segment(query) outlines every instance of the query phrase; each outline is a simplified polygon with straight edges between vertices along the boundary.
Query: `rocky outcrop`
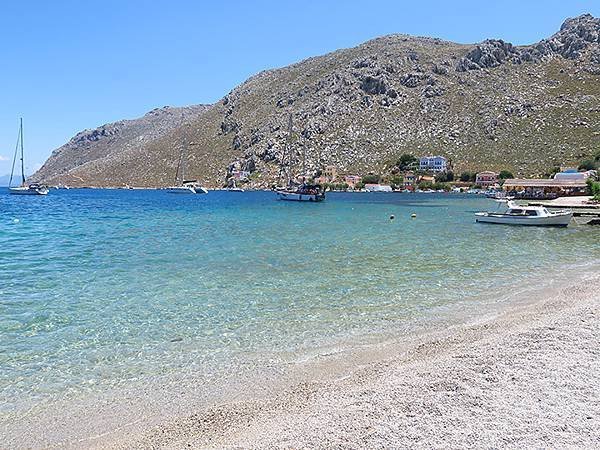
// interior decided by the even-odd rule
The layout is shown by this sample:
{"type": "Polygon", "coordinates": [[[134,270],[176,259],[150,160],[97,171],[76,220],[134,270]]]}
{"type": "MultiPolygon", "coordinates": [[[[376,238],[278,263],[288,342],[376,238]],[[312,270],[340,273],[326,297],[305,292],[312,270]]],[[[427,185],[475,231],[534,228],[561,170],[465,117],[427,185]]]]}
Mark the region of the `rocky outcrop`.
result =
{"type": "Polygon", "coordinates": [[[525,62],[536,62],[547,56],[557,55],[570,59],[576,59],[581,57],[584,50],[588,49],[591,45],[600,43],[600,20],[588,14],[575,18],[567,19],[561,27],[560,31],[551,37],[531,46],[516,47],[501,40],[487,40],[478,45],[460,60],[455,69],[460,72],[496,67],[506,62],[512,62],[518,64],[525,62]]]}

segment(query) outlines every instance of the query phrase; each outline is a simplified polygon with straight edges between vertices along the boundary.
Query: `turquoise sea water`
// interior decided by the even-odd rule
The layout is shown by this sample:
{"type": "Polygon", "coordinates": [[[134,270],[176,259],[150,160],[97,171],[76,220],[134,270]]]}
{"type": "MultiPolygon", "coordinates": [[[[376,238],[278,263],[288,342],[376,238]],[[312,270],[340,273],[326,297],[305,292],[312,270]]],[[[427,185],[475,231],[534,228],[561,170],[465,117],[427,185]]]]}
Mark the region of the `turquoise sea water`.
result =
{"type": "Polygon", "coordinates": [[[209,378],[232,364],[279,353],[298,352],[368,332],[393,330],[415,319],[439,313],[441,307],[498,296],[571,270],[585,270],[588,263],[600,260],[599,232],[592,227],[573,226],[566,229],[528,228],[475,224],[473,212],[496,207],[492,200],[452,194],[331,194],[323,204],[300,204],[275,201],[272,192],[229,193],[216,191],[204,196],[173,195],[162,191],[53,190],[47,197],[18,197],[0,189],[0,404],[9,410],[19,403],[33,403],[69,393],[101,390],[145,378],[184,371],[209,378]]]}

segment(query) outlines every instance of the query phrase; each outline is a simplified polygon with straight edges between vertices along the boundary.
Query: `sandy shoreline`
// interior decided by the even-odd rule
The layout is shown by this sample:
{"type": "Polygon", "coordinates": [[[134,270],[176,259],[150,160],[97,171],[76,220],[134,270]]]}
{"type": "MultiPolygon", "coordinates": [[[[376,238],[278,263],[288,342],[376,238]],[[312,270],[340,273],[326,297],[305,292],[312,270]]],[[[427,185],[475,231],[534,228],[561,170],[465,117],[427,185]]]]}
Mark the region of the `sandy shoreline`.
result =
{"type": "Polygon", "coordinates": [[[277,447],[358,448],[407,447],[435,448],[462,447],[599,447],[600,440],[600,277],[593,276],[584,283],[563,288],[509,309],[502,314],[441,333],[439,338],[429,338],[411,348],[395,349],[395,353],[385,360],[364,365],[332,380],[305,382],[268,400],[243,402],[210,409],[150,430],[142,438],[113,443],[118,448],[145,446],[154,448],[213,447],[273,448],[277,447]]]}
{"type": "Polygon", "coordinates": [[[1,448],[45,447],[106,448],[231,448],[283,448],[462,447],[599,447],[600,440],[600,275],[592,274],[574,284],[534,292],[531,297],[438,330],[373,346],[355,355],[343,354],[307,364],[297,382],[281,387],[271,379],[256,388],[260,396],[241,394],[210,408],[199,399],[184,394],[185,404],[166,420],[157,407],[136,411],[134,399],[121,401],[132,405],[126,416],[111,404],[96,405],[86,425],[86,408],[57,410],[53,419],[40,423],[32,416],[31,422],[0,430],[1,448]],[[82,426],[72,428],[80,417],[82,426]],[[114,428],[115,417],[122,426],[114,428]],[[145,420],[153,414],[155,421],[145,420]]]}

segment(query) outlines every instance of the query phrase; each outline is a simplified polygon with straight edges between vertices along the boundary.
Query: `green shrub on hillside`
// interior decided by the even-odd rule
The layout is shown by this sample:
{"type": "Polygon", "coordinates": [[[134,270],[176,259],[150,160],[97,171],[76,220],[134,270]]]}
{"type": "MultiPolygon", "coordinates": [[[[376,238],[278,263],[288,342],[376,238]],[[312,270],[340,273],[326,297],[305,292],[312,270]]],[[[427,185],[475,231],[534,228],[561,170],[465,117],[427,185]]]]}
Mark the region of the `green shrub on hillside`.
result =
{"type": "Polygon", "coordinates": [[[371,175],[366,175],[362,177],[362,180],[361,180],[363,184],[377,184],[380,182],[381,178],[381,176],[379,175],[369,174],[371,175]]]}
{"type": "Polygon", "coordinates": [[[396,164],[399,169],[404,171],[405,170],[415,169],[418,165],[418,161],[416,157],[410,154],[402,154],[396,164]]]}
{"type": "Polygon", "coordinates": [[[582,161],[578,168],[578,170],[594,170],[596,169],[598,165],[596,161],[592,160],[585,160],[583,161],[582,161]]]}
{"type": "Polygon", "coordinates": [[[476,174],[475,172],[465,171],[466,172],[462,172],[460,176],[460,181],[465,182],[474,182],[476,178],[476,174]]]}

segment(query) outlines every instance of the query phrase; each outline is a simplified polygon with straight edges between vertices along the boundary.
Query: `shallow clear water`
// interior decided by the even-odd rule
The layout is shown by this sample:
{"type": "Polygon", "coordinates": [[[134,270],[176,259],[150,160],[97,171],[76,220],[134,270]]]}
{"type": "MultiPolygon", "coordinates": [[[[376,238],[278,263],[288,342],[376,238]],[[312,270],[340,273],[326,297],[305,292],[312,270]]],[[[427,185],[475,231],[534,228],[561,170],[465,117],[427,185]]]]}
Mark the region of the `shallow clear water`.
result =
{"type": "Polygon", "coordinates": [[[12,197],[0,189],[0,403],[46,400],[60,394],[99,390],[149,377],[184,371],[213,376],[229,365],[282,352],[298,352],[361,333],[389,330],[416,319],[438,313],[441,307],[498,296],[542,277],[549,278],[600,259],[598,231],[592,227],[574,226],[564,229],[507,227],[474,223],[473,212],[496,207],[491,200],[451,194],[331,194],[323,204],[278,203],[269,192],[237,193],[215,192],[202,196],[173,195],[163,191],[54,190],[46,197],[12,197]]]}

